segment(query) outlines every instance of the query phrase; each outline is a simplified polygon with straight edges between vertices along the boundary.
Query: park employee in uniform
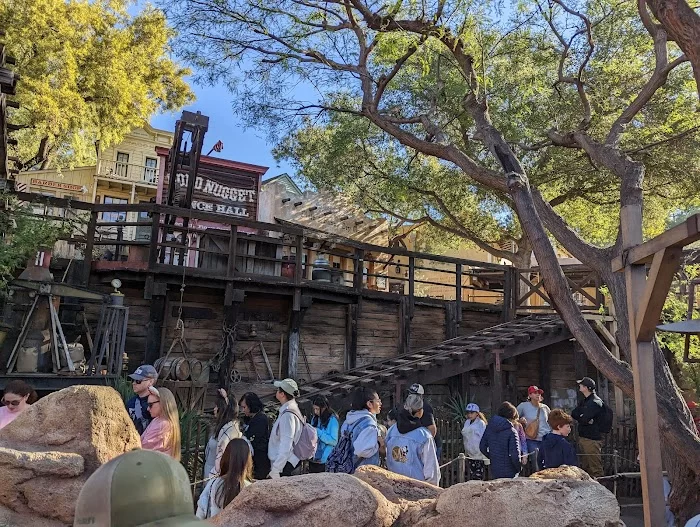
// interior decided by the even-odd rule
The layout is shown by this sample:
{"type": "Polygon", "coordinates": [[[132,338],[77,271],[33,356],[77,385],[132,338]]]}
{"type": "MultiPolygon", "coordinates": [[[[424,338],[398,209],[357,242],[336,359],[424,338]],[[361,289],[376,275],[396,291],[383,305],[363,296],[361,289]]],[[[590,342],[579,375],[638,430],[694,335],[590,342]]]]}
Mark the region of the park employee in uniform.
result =
{"type": "Polygon", "coordinates": [[[270,478],[275,479],[281,476],[290,476],[300,461],[293,453],[293,447],[300,439],[303,427],[300,410],[294,398],[299,395],[298,384],[292,379],[288,378],[283,380],[273,382],[277,389],[276,398],[281,405],[277,419],[271,429],[268,447],[268,457],[271,463],[270,478]]]}

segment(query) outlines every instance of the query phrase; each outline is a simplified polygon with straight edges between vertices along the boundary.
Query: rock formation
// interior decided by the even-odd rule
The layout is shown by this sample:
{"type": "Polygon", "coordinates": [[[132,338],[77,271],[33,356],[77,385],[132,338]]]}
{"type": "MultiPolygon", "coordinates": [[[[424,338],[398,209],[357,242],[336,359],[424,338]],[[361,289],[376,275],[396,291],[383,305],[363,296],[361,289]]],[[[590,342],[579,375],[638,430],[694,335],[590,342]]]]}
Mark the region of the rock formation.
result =
{"type": "Polygon", "coordinates": [[[246,488],[222,513],[211,520],[213,524],[222,527],[254,527],[268,525],[283,527],[309,527],[335,525],[346,527],[382,526],[403,527],[465,527],[491,525],[502,527],[521,527],[525,525],[556,527],[615,527],[621,525],[619,507],[615,498],[606,488],[589,478],[585,481],[573,466],[560,469],[560,479],[542,479],[556,474],[555,470],[540,475],[538,479],[519,478],[511,480],[504,479],[485,482],[469,482],[442,489],[374,467],[361,467],[353,477],[343,474],[313,474],[270,481],[257,482],[246,488]]]}
{"type": "Polygon", "coordinates": [[[117,392],[113,388],[81,385],[61,390],[41,399],[11,423],[0,431],[0,468],[3,476],[0,480],[0,504],[25,518],[29,525],[40,525],[39,517],[72,524],[75,503],[83,483],[97,467],[120,454],[140,447],[140,439],[117,392]]]}
{"type": "Polygon", "coordinates": [[[562,480],[593,481],[589,474],[580,468],[573,466],[563,465],[559,467],[551,469],[545,469],[532,474],[529,478],[536,479],[557,479],[562,480]]]}
{"type": "Polygon", "coordinates": [[[400,512],[399,506],[390,502],[379,492],[367,484],[352,476],[345,474],[310,474],[293,477],[261,481],[243,489],[231,504],[210,522],[221,527],[248,527],[273,525],[277,527],[322,527],[333,526],[354,527],[389,527],[395,524],[400,512]]]}

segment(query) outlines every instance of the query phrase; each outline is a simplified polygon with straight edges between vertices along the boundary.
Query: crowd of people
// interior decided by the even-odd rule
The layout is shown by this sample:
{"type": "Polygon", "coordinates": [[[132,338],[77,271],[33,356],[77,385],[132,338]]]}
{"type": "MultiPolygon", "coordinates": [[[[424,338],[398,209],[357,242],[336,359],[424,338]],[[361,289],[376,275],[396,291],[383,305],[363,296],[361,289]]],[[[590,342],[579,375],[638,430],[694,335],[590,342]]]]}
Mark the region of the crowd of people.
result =
{"type": "MultiPolygon", "coordinates": [[[[383,403],[375,389],[364,386],[356,389],[350,396],[350,408],[343,421],[325,396],[314,397],[310,419],[304,416],[296,401],[300,389],[292,378],[274,382],[279,407],[277,417],[271,425],[259,396],[252,392],[245,393],[237,400],[223,389],[217,391],[213,413],[214,419],[205,453],[204,479],[194,516],[187,514],[186,523],[214,517],[246,487],[257,480],[285,477],[300,473],[301,461],[307,461],[309,473],[334,472],[352,473],[363,465],[377,465],[402,475],[436,485],[440,482],[439,450],[440,440],[432,408],[425,399],[423,385],[413,384],[400,404],[389,410],[383,424],[378,421],[383,403]]],[[[593,477],[603,476],[602,453],[603,435],[611,427],[611,411],[596,393],[596,382],[585,376],[577,383],[583,398],[570,414],[559,408],[550,409],[544,402],[544,392],[536,386],[529,386],[527,400],[516,406],[505,400],[489,420],[475,403],[466,404],[462,434],[467,464],[467,479],[516,478],[528,462],[536,470],[579,465],[593,477]],[[578,432],[576,447],[568,438],[575,424],[578,432]]],[[[171,468],[179,464],[181,449],[179,415],[175,397],[167,388],[155,386],[159,374],[153,366],[143,365],[130,375],[134,395],[126,403],[126,409],[140,435],[143,450],[123,455],[100,468],[90,479],[105,471],[99,478],[129,480],[123,473],[133,460],[116,463],[120,458],[144,456],[143,451],[151,451],[152,457],[139,457],[138,466],[144,463],[182,479],[183,470],[171,468]],[[163,459],[171,459],[165,466],[163,459]]],[[[0,429],[8,425],[37,400],[37,393],[22,380],[12,380],[5,388],[0,409],[0,429]]],[[[75,519],[102,513],[79,504],[75,519]]]]}

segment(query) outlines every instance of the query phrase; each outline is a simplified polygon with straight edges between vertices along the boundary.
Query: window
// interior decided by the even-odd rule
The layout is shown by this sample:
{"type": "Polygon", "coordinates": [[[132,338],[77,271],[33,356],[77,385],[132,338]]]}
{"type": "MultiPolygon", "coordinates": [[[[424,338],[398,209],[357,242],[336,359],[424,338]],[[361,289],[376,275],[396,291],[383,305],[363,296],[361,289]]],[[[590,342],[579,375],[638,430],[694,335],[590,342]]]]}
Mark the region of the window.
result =
{"type": "MultiPolygon", "coordinates": [[[[105,221],[111,222],[126,221],[126,212],[118,212],[102,212],[102,220],[105,221]]],[[[117,198],[105,196],[103,202],[105,204],[110,204],[119,205],[128,203],[128,199],[117,198]]]]}
{"type": "Polygon", "coordinates": [[[144,181],[148,183],[156,183],[157,179],[157,159],[148,157],[145,159],[144,176],[144,181]]]}
{"type": "Polygon", "coordinates": [[[117,152],[116,167],[115,171],[118,176],[123,178],[127,178],[128,172],[129,154],[121,152],[117,152]]]}

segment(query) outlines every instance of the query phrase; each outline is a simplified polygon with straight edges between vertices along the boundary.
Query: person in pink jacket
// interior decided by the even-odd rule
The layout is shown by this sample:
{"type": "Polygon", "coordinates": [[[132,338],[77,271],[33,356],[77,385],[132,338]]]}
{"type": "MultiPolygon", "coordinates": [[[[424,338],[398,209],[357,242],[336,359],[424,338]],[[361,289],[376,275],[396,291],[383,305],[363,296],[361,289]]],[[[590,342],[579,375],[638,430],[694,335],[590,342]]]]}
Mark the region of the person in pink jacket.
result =
{"type": "Polygon", "coordinates": [[[33,403],[39,398],[31,386],[21,380],[16,379],[9,382],[4,391],[4,395],[2,399],[3,406],[0,407],[0,430],[13,421],[33,403]]]}
{"type": "Polygon", "coordinates": [[[168,388],[157,388],[149,386],[148,408],[153,419],[141,436],[142,449],[160,451],[179,461],[181,453],[181,442],[180,437],[179,414],[174,396],[168,388]]]}

